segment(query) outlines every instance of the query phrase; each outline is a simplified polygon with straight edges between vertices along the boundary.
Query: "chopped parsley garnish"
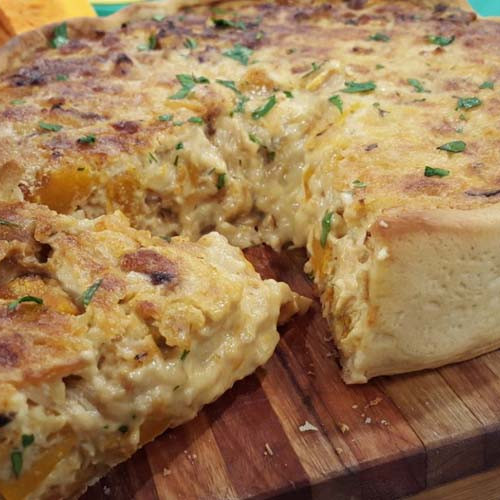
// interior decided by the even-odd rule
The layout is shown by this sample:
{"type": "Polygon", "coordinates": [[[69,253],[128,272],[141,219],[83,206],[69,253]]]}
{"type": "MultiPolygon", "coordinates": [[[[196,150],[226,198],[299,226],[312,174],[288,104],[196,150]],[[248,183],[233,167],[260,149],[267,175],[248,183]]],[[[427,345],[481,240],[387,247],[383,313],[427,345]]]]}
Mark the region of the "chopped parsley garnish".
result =
{"type": "Polygon", "coordinates": [[[235,82],[232,80],[225,80],[217,79],[216,82],[225,87],[233,91],[237,94],[240,94],[240,92],[237,88],[235,82]]]}
{"type": "Polygon", "coordinates": [[[35,439],[34,435],[32,434],[23,434],[22,437],[22,446],[25,448],[29,446],[34,443],[35,439]]]}
{"type": "Polygon", "coordinates": [[[82,295],[82,301],[84,308],[87,308],[93,299],[94,296],[100,287],[102,283],[102,278],[85,290],[83,294],[82,295]]]}
{"type": "Polygon", "coordinates": [[[322,230],[320,239],[320,243],[323,248],[326,246],[327,239],[330,231],[331,227],[333,212],[327,212],[324,216],[321,224],[322,230]]]}
{"type": "Polygon", "coordinates": [[[158,163],[159,161],[157,157],[154,153],[150,152],[148,154],[149,163],[158,163]]]}
{"type": "Polygon", "coordinates": [[[479,87],[479,89],[489,89],[493,90],[494,88],[494,82],[492,81],[484,81],[479,87]]]}
{"type": "Polygon", "coordinates": [[[354,180],[352,184],[353,188],[359,188],[357,189],[366,188],[367,186],[367,184],[359,180],[354,180]]]}
{"type": "Polygon", "coordinates": [[[17,479],[20,475],[22,470],[23,464],[23,459],[22,452],[20,451],[13,451],[11,454],[11,459],[12,471],[17,479]]]}
{"type": "Polygon", "coordinates": [[[39,305],[43,305],[43,299],[37,297],[31,296],[27,295],[29,296],[24,296],[16,300],[9,303],[8,307],[8,311],[12,311],[16,310],[18,306],[22,303],[35,303],[39,305]]]}
{"type": "Polygon", "coordinates": [[[180,126],[184,125],[184,122],[180,120],[176,120],[178,121],[174,121],[173,124],[175,126],[180,126]]]}
{"type": "Polygon", "coordinates": [[[181,355],[180,358],[181,361],[184,361],[190,352],[190,351],[185,349],[185,351],[184,349],[181,355]]]}
{"type": "Polygon", "coordinates": [[[170,121],[173,119],[173,114],[166,114],[162,115],[159,115],[158,118],[159,121],[169,122],[170,121]]]}
{"type": "Polygon", "coordinates": [[[0,218],[0,226],[18,227],[20,227],[19,224],[3,219],[0,218]]]}
{"type": "Polygon", "coordinates": [[[358,83],[351,81],[349,82],[345,82],[345,88],[340,91],[347,93],[360,93],[372,91],[376,88],[376,84],[371,81],[358,83]]]}
{"type": "Polygon", "coordinates": [[[466,98],[458,98],[457,105],[455,109],[457,110],[460,109],[465,109],[467,110],[481,105],[483,103],[482,102],[479,98],[475,97],[468,97],[466,98]]]}
{"type": "Polygon", "coordinates": [[[424,171],[424,175],[427,177],[437,176],[440,177],[444,177],[449,175],[450,171],[446,169],[439,168],[435,168],[428,166],[426,166],[424,171]]]}
{"type": "Polygon", "coordinates": [[[118,431],[122,433],[122,434],[126,434],[129,430],[128,426],[126,425],[121,425],[118,429],[118,431]]]}
{"type": "Polygon", "coordinates": [[[175,148],[176,150],[180,150],[184,149],[184,144],[181,142],[180,142],[176,144],[175,148]]]}
{"type": "Polygon", "coordinates": [[[41,120],[38,124],[38,126],[42,129],[53,132],[57,132],[61,130],[64,127],[61,125],[57,124],[53,124],[42,121],[41,120]]]}
{"type": "Polygon", "coordinates": [[[63,74],[59,74],[56,76],[56,80],[59,81],[67,81],[69,77],[67,76],[69,75],[63,74]]]}
{"type": "Polygon", "coordinates": [[[158,38],[156,34],[151,34],[148,39],[148,43],[147,44],[139,45],[138,48],[139,51],[150,51],[154,50],[158,48],[158,38]]]}
{"type": "Polygon", "coordinates": [[[371,35],[370,35],[369,39],[374,41],[383,42],[387,42],[390,40],[390,36],[387,35],[387,34],[379,32],[376,33],[371,35]]]}
{"type": "Polygon", "coordinates": [[[377,64],[375,67],[375,69],[379,70],[380,69],[384,69],[385,67],[385,66],[381,64],[377,64]]]}
{"type": "Polygon", "coordinates": [[[206,84],[211,82],[204,76],[196,77],[193,75],[183,74],[179,74],[175,76],[181,85],[181,89],[176,93],[169,98],[172,99],[183,99],[188,96],[188,95],[197,84],[206,84]]]}
{"type": "Polygon", "coordinates": [[[325,61],[319,64],[318,64],[315,62],[311,63],[312,69],[302,76],[302,78],[305,78],[309,76],[319,70],[325,63],[325,61]]]}
{"type": "Polygon", "coordinates": [[[83,144],[92,144],[96,142],[96,137],[94,134],[90,134],[79,138],[77,141],[78,143],[83,144]]]}
{"type": "Polygon", "coordinates": [[[233,46],[233,48],[227,51],[223,52],[224,56],[231,58],[237,61],[246,66],[248,64],[250,56],[253,54],[253,50],[238,43],[233,46]]]}
{"type": "Polygon", "coordinates": [[[466,147],[466,143],[464,141],[458,140],[460,141],[453,141],[442,145],[437,148],[439,150],[448,151],[446,152],[455,153],[459,153],[465,151],[466,147]]]}
{"type": "Polygon", "coordinates": [[[262,31],[258,31],[255,35],[255,39],[257,40],[261,40],[264,36],[266,34],[262,31]]]}
{"type": "Polygon", "coordinates": [[[249,133],[249,139],[253,142],[259,145],[262,145],[262,141],[255,135],[253,133],[249,133]]]}
{"type": "Polygon", "coordinates": [[[412,86],[414,88],[415,92],[420,93],[429,92],[431,91],[426,90],[422,84],[418,79],[410,78],[407,79],[408,84],[412,86]]]}
{"type": "Polygon", "coordinates": [[[152,16],[152,20],[156,21],[157,22],[162,22],[166,17],[165,15],[157,14],[156,14],[152,16]]]}
{"type": "Polygon", "coordinates": [[[237,103],[235,109],[231,112],[231,116],[234,113],[244,113],[245,111],[245,104],[250,100],[247,96],[241,95],[238,98],[237,103]]]}
{"type": "Polygon", "coordinates": [[[15,105],[22,105],[26,103],[27,102],[23,99],[15,99],[11,101],[10,100],[10,104],[15,105]]]}
{"type": "Polygon", "coordinates": [[[53,32],[53,36],[50,45],[54,48],[59,48],[67,44],[69,41],[67,29],[67,23],[65,22],[56,27],[53,32]]]}
{"type": "Polygon", "coordinates": [[[198,44],[196,40],[192,38],[188,37],[184,42],[184,46],[187,48],[192,49],[190,50],[197,48],[198,44]]]}
{"type": "Polygon", "coordinates": [[[268,114],[275,105],[277,101],[276,100],[276,96],[272,95],[266,102],[265,104],[259,107],[253,111],[251,116],[255,120],[257,120],[263,117],[268,114]]]}
{"type": "Polygon", "coordinates": [[[247,28],[245,23],[241,21],[234,21],[228,20],[221,18],[212,18],[212,21],[215,27],[224,29],[225,28],[233,28],[242,30],[246,30],[247,28]]]}
{"type": "Polygon", "coordinates": [[[290,91],[284,90],[283,92],[286,97],[291,99],[292,98],[294,97],[292,92],[290,91]]]}
{"type": "Polygon", "coordinates": [[[442,47],[450,45],[455,39],[455,36],[448,37],[444,36],[429,35],[427,40],[431,43],[442,47]]]}
{"type": "Polygon", "coordinates": [[[343,102],[341,96],[337,95],[334,95],[330,97],[329,96],[328,101],[331,103],[338,109],[340,113],[343,113],[343,102]]]}
{"type": "Polygon", "coordinates": [[[186,121],[193,123],[198,124],[204,124],[204,120],[200,117],[195,116],[191,117],[186,121]]]}

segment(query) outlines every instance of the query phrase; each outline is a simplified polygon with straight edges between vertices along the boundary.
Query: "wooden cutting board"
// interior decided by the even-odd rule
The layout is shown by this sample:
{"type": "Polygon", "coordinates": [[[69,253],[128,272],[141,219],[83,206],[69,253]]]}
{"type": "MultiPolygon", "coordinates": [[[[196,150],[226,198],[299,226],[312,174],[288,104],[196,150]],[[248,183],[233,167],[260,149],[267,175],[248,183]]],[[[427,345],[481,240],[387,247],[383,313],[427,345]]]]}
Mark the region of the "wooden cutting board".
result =
{"type": "MultiPolygon", "coordinates": [[[[388,499],[402,497],[485,469],[500,463],[500,351],[470,361],[436,370],[407,375],[379,378],[364,386],[346,386],[341,380],[333,344],[317,300],[308,315],[293,320],[282,329],[282,337],[276,353],[263,369],[239,382],[219,400],[205,408],[195,420],[158,438],[88,491],[84,500],[165,499],[235,499],[280,497],[294,499],[388,499]]],[[[278,255],[264,246],[248,250],[247,255],[261,274],[288,282],[293,289],[305,295],[314,296],[313,286],[301,270],[306,256],[300,251],[278,255]]]]}

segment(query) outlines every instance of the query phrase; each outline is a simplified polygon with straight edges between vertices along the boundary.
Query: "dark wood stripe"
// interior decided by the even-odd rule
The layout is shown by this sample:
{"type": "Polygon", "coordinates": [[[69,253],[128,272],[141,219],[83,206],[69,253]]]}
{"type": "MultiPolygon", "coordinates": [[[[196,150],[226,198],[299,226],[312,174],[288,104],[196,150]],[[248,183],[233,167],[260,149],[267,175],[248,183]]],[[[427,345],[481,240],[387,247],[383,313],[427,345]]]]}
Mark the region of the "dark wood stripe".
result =
{"type": "Polygon", "coordinates": [[[251,376],[239,382],[226,394],[206,409],[217,444],[226,463],[233,486],[241,498],[257,497],[279,491],[300,489],[308,484],[308,477],[288,440],[279,420],[273,410],[256,376],[251,376]],[[273,456],[266,454],[266,442],[273,452],[273,456]]]}

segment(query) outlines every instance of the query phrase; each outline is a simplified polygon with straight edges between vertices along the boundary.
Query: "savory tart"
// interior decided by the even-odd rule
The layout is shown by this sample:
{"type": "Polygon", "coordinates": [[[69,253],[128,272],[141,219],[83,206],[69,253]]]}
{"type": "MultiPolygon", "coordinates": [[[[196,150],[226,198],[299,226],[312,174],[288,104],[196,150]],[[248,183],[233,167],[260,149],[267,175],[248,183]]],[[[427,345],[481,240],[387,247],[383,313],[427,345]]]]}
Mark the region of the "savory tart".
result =
{"type": "Polygon", "coordinates": [[[169,427],[176,426],[194,417],[200,408],[267,361],[278,342],[277,323],[307,305],[283,283],[261,279],[239,249],[229,245],[224,237],[212,232],[194,243],[176,237],[170,242],[131,228],[123,215],[118,213],[90,220],[59,215],[42,206],[23,203],[0,203],[0,496],[6,500],[68,497],[82,491],[92,481],[169,427]]]}
{"type": "Polygon", "coordinates": [[[496,301],[500,262],[494,247],[498,231],[500,184],[498,173],[500,101],[495,87],[500,74],[500,23],[477,19],[464,0],[443,1],[377,0],[264,2],[255,0],[185,6],[196,2],[170,2],[135,6],[105,20],[83,19],[46,27],[13,40],[0,53],[0,101],[3,127],[0,131],[0,174],[10,182],[2,187],[7,199],[21,199],[46,205],[60,213],[81,214],[93,218],[120,208],[135,225],[159,235],[181,234],[193,240],[214,229],[242,248],[264,242],[279,250],[284,245],[307,246],[311,257],[307,269],[313,273],[342,357],[346,382],[364,382],[370,377],[431,367],[471,357],[500,346],[496,301]]]}

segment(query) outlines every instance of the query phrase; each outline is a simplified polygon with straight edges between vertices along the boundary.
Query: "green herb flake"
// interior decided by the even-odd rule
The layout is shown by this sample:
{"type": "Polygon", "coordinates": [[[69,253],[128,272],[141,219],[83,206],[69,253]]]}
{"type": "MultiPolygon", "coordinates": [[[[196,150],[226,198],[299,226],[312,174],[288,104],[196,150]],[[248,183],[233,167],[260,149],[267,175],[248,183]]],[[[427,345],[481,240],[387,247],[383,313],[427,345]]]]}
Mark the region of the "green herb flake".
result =
{"type": "Polygon", "coordinates": [[[262,31],[258,31],[255,35],[255,39],[257,40],[261,40],[264,36],[266,34],[262,31]]]}
{"type": "Polygon", "coordinates": [[[23,448],[25,448],[29,446],[34,443],[35,439],[35,438],[33,434],[23,434],[21,440],[23,448]]]}
{"type": "Polygon", "coordinates": [[[148,154],[149,163],[158,163],[159,161],[157,157],[154,153],[150,152],[148,154]]]}
{"type": "Polygon", "coordinates": [[[209,79],[203,76],[197,77],[193,75],[183,74],[177,74],[176,77],[181,85],[181,89],[176,93],[169,98],[172,99],[185,99],[188,95],[197,84],[205,84],[210,83],[209,79]]]}
{"type": "Polygon", "coordinates": [[[12,452],[10,456],[11,460],[12,470],[14,474],[14,475],[18,479],[21,474],[22,469],[23,465],[23,456],[21,451],[15,451],[12,452]]]}
{"type": "Polygon", "coordinates": [[[457,110],[459,109],[463,109],[467,110],[481,105],[482,103],[481,99],[480,99],[476,97],[467,97],[465,98],[458,98],[457,105],[455,109],[457,110]]]}
{"type": "Polygon", "coordinates": [[[10,103],[12,105],[16,105],[14,106],[26,104],[26,101],[23,99],[13,99],[15,100],[11,100],[10,103]]]}
{"type": "Polygon", "coordinates": [[[174,166],[177,167],[178,165],[179,155],[176,155],[175,159],[174,160],[174,166]]]}
{"type": "Polygon", "coordinates": [[[126,434],[129,430],[128,426],[126,425],[121,425],[118,429],[119,432],[123,434],[126,434]]]}
{"type": "Polygon", "coordinates": [[[328,101],[331,103],[338,109],[340,113],[343,113],[343,102],[341,96],[337,95],[334,95],[330,97],[329,96],[328,101]]]}
{"type": "Polygon", "coordinates": [[[212,18],[212,21],[215,27],[218,28],[224,29],[225,28],[233,28],[242,30],[246,31],[247,27],[245,23],[241,21],[234,21],[228,20],[221,18],[212,18]]]}
{"type": "Polygon", "coordinates": [[[95,283],[90,286],[90,287],[86,289],[82,295],[82,302],[85,309],[87,308],[93,299],[94,296],[102,284],[102,278],[95,283]]]}
{"type": "Polygon", "coordinates": [[[96,141],[96,137],[94,134],[90,134],[79,138],[77,141],[80,144],[94,144],[96,141]]]}
{"type": "Polygon", "coordinates": [[[458,140],[460,141],[453,141],[442,145],[436,148],[439,150],[448,151],[446,152],[455,153],[460,153],[466,150],[466,144],[464,141],[458,140]]]}
{"type": "Polygon", "coordinates": [[[0,226],[16,227],[20,227],[20,225],[16,223],[9,221],[5,219],[1,219],[0,217],[0,226]]]}
{"type": "Polygon", "coordinates": [[[8,307],[8,311],[12,312],[12,311],[16,310],[18,306],[22,303],[35,303],[39,305],[43,305],[43,299],[37,297],[31,296],[27,295],[29,296],[24,296],[16,300],[9,303],[8,307]]]}
{"type": "Polygon", "coordinates": [[[326,246],[328,236],[331,229],[332,218],[333,216],[333,212],[327,212],[324,216],[321,224],[322,230],[320,239],[320,243],[323,248],[326,246]]]}
{"type": "Polygon", "coordinates": [[[159,121],[168,122],[172,120],[173,118],[173,114],[165,114],[163,115],[159,115],[158,118],[159,121]]]}
{"type": "Polygon", "coordinates": [[[69,75],[63,74],[58,74],[56,77],[56,81],[67,81],[69,77],[67,76],[69,75]]]}
{"type": "Polygon", "coordinates": [[[184,149],[184,144],[181,142],[180,142],[176,144],[175,148],[176,150],[180,150],[184,149]]]}
{"type": "Polygon", "coordinates": [[[204,124],[204,120],[200,117],[195,116],[191,117],[187,120],[187,121],[191,123],[200,124],[204,124]]]}
{"type": "Polygon", "coordinates": [[[387,34],[379,32],[376,33],[371,35],[370,35],[369,39],[374,41],[381,42],[386,42],[390,41],[390,36],[387,35],[387,34]]]}
{"type": "Polygon", "coordinates": [[[430,43],[437,45],[442,47],[450,45],[455,40],[455,36],[448,37],[444,36],[429,35],[427,38],[430,43]]]}
{"type": "Polygon", "coordinates": [[[52,48],[59,48],[65,45],[69,42],[67,27],[67,23],[65,22],[56,27],[53,32],[53,36],[50,44],[52,48]]]}
{"type": "Polygon", "coordinates": [[[217,181],[216,186],[218,190],[220,190],[224,188],[226,184],[226,173],[219,173],[217,177],[217,181]]]}
{"type": "Polygon", "coordinates": [[[257,120],[267,115],[276,104],[277,100],[275,95],[272,95],[264,104],[253,111],[251,116],[255,120],[257,120]]]}
{"type": "Polygon", "coordinates": [[[375,69],[380,70],[380,69],[384,69],[385,67],[385,66],[381,64],[377,64],[375,67],[375,69]]]}
{"type": "Polygon", "coordinates": [[[255,135],[253,133],[249,133],[249,139],[256,144],[261,145],[262,145],[262,141],[255,135]]]}
{"type": "Polygon", "coordinates": [[[494,88],[494,82],[492,81],[484,81],[479,87],[479,89],[489,89],[493,90],[494,88]]]}
{"type": "Polygon", "coordinates": [[[293,93],[290,91],[284,90],[283,92],[286,97],[290,99],[294,98],[293,93]]]}
{"type": "Polygon", "coordinates": [[[157,14],[156,14],[152,16],[152,20],[158,22],[162,22],[166,17],[165,15],[157,14]]]}
{"type": "Polygon", "coordinates": [[[439,168],[435,168],[428,166],[426,166],[424,171],[424,175],[427,177],[431,177],[435,176],[442,177],[448,176],[450,173],[450,171],[446,169],[439,168]]]}
{"type": "Polygon", "coordinates": [[[365,183],[359,180],[354,180],[352,184],[353,188],[358,189],[366,188],[367,187],[367,183],[365,183]]]}
{"type": "Polygon", "coordinates": [[[407,78],[407,83],[413,87],[415,92],[420,93],[429,92],[431,91],[426,90],[421,82],[417,79],[411,78],[407,78]]]}
{"type": "Polygon", "coordinates": [[[244,95],[240,95],[238,98],[236,106],[232,112],[231,111],[231,115],[234,113],[244,113],[245,111],[245,105],[250,99],[244,95]]]}
{"type": "Polygon", "coordinates": [[[158,47],[158,38],[156,34],[151,34],[148,39],[148,40],[147,44],[142,44],[137,47],[139,51],[152,51],[157,49],[158,47]]]}
{"type": "Polygon", "coordinates": [[[372,91],[376,88],[376,84],[372,81],[358,83],[351,81],[349,82],[345,82],[345,88],[340,91],[347,93],[362,93],[372,91]]]}
{"type": "Polygon", "coordinates": [[[237,88],[235,82],[232,80],[225,80],[217,79],[216,82],[225,87],[231,90],[237,94],[238,94],[239,96],[240,92],[237,88]]]}
{"type": "Polygon", "coordinates": [[[38,124],[38,125],[41,129],[53,132],[58,132],[64,127],[61,125],[57,124],[53,124],[42,121],[41,120],[38,124]]]}
{"type": "Polygon", "coordinates": [[[185,39],[184,44],[185,47],[191,50],[196,49],[198,46],[198,44],[196,40],[192,38],[189,37],[185,39]]]}
{"type": "Polygon", "coordinates": [[[173,124],[175,126],[180,126],[184,125],[185,122],[184,122],[180,120],[176,120],[178,121],[174,121],[173,124]]]}
{"type": "Polygon", "coordinates": [[[180,360],[183,361],[184,361],[190,352],[190,350],[185,350],[187,349],[183,350],[182,355],[181,353],[180,360]]]}
{"type": "Polygon", "coordinates": [[[238,43],[233,46],[233,48],[227,51],[223,52],[224,56],[231,58],[239,62],[244,65],[248,65],[249,59],[253,53],[253,50],[238,43]]]}

